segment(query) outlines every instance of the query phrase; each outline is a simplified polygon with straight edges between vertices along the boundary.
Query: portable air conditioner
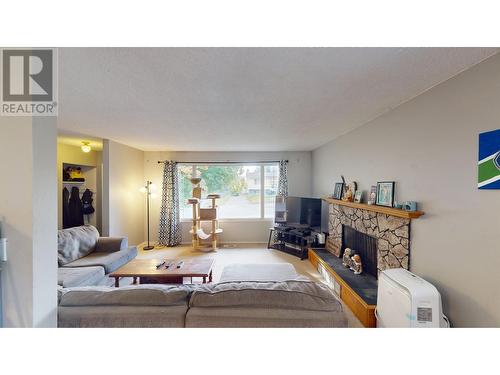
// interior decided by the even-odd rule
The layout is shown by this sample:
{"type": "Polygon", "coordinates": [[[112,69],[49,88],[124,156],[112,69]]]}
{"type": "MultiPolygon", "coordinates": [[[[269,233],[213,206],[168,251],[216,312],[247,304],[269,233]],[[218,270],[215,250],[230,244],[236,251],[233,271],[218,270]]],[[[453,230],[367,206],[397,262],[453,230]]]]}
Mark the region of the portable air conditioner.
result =
{"type": "Polygon", "coordinates": [[[388,328],[445,328],[449,327],[449,322],[442,312],[441,295],[433,285],[414,274],[402,268],[383,270],[379,275],[378,286],[377,306],[375,311],[377,322],[377,327],[388,328]]]}

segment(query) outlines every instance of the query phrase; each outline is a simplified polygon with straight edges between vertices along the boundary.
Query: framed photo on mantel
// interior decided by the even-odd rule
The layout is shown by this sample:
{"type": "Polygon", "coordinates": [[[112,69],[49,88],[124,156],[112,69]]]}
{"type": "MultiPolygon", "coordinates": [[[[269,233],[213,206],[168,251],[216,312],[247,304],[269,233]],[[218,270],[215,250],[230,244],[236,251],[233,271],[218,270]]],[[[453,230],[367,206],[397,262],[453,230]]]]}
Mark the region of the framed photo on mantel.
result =
{"type": "Polygon", "coordinates": [[[395,181],[383,182],[377,182],[376,205],[389,207],[393,207],[394,199],[395,181]]]}
{"type": "Polygon", "coordinates": [[[362,201],[362,193],[364,193],[360,190],[358,190],[355,192],[354,201],[356,203],[361,203],[362,201]]]}
{"type": "Polygon", "coordinates": [[[335,183],[335,187],[334,189],[333,196],[331,196],[335,199],[339,199],[338,200],[342,199],[343,192],[344,188],[344,183],[335,183]]]}

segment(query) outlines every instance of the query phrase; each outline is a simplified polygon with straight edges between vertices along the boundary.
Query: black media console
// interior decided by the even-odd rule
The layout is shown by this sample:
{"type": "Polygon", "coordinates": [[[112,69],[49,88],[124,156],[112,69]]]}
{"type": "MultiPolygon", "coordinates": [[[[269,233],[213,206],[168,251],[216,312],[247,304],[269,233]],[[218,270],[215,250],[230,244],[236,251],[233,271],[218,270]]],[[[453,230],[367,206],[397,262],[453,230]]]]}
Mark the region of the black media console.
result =
{"type": "Polygon", "coordinates": [[[271,228],[269,237],[268,248],[276,249],[297,256],[302,259],[308,259],[308,247],[324,247],[325,237],[329,231],[328,226],[328,215],[329,205],[317,198],[289,197],[277,196],[275,204],[275,226],[271,228]]]}
{"type": "Polygon", "coordinates": [[[307,225],[299,224],[294,225],[290,224],[288,225],[277,225],[271,229],[270,237],[268,247],[277,250],[296,256],[303,260],[308,258],[308,248],[313,247],[320,247],[325,246],[318,243],[317,236],[317,232],[307,225]],[[275,238],[273,239],[273,233],[275,233],[275,238]]]}

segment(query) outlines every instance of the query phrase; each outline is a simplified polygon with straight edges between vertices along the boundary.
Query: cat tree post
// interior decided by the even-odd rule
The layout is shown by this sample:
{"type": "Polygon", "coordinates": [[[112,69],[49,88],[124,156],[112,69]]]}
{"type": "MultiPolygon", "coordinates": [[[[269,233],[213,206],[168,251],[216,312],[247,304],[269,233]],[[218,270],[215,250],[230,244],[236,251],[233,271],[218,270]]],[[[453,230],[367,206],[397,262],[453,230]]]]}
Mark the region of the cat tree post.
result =
{"type": "MultiPolygon", "coordinates": [[[[213,250],[217,249],[217,242],[218,224],[217,218],[215,215],[215,217],[212,221],[212,229],[211,233],[212,247],[213,250]]],[[[216,210],[217,206],[216,205],[216,200],[220,198],[220,194],[211,194],[206,197],[212,200],[212,207],[210,207],[214,210],[216,210]]]]}
{"type": "Polygon", "coordinates": [[[193,248],[197,248],[199,244],[198,235],[197,237],[198,222],[199,224],[198,217],[197,207],[200,201],[196,198],[190,198],[187,203],[192,205],[192,211],[193,209],[192,215],[193,215],[191,232],[192,234],[192,244],[193,248]]]}

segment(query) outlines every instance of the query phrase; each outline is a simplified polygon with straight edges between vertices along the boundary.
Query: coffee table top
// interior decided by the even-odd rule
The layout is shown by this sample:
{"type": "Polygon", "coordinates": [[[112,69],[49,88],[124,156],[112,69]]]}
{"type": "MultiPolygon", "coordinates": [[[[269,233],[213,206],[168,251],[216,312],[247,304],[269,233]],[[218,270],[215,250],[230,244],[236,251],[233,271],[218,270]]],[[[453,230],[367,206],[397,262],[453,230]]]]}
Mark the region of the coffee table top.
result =
{"type": "Polygon", "coordinates": [[[174,259],[135,259],[108,275],[111,277],[168,277],[208,277],[215,261],[211,258],[202,258],[198,259],[194,258],[178,258],[174,259]],[[165,262],[161,267],[157,268],[156,266],[163,262],[165,262]],[[182,261],[183,263],[179,269],[177,266],[182,261]],[[170,264],[172,265],[167,268],[165,267],[170,264]]]}

